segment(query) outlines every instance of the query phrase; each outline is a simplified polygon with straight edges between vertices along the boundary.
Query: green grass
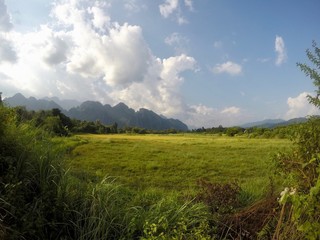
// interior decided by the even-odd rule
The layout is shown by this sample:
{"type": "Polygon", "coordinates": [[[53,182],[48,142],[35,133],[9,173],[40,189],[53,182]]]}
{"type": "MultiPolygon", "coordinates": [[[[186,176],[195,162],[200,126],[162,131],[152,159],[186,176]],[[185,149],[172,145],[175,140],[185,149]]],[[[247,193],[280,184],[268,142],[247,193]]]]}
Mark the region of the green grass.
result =
{"type": "Polygon", "coordinates": [[[204,178],[212,182],[224,182],[237,181],[249,191],[259,195],[268,187],[269,179],[273,172],[272,155],[289,148],[291,144],[289,140],[283,139],[251,139],[244,137],[228,137],[212,135],[180,134],[178,135],[78,135],[77,138],[86,143],[78,146],[70,153],[68,161],[72,172],[79,176],[86,174],[92,179],[99,179],[105,176],[115,177],[117,182],[124,184],[135,189],[141,189],[154,188],[166,191],[193,192],[198,179],[204,178]]]}

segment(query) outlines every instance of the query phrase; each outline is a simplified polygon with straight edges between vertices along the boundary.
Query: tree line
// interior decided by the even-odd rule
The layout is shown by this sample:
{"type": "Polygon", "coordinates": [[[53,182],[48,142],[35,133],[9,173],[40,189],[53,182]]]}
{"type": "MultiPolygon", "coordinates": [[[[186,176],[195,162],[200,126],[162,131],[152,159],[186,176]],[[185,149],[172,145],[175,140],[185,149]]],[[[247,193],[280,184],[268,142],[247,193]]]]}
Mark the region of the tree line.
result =
{"type": "MultiPolygon", "coordinates": [[[[183,132],[175,129],[157,130],[147,129],[134,126],[126,126],[120,129],[115,121],[112,125],[105,125],[99,120],[93,121],[89,121],[74,119],[71,118],[62,113],[60,109],[55,108],[51,110],[27,111],[25,107],[21,106],[13,108],[16,113],[18,123],[30,122],[34,126],[45,130],[55,136],[68,136],[79,133],[104,134],[119,134],[123,133],[136,134],[174,134],[183,132]]],[[[257,127],[244,128],[235,126],[233,127],[224,127],[220,124],[218,127],[204,128],[205,127],[190,130],[184,133],[196,133],[213,134],[224,135],[232,137],[237,136],[243,136],[251,138],[290,138],[298,126],[303,125],[302,123],[285,126],[278,126],[273,128],[257,127]]]]}
{"type": "Polygon", "coordinates": [[[224,127],[221,125],[217,126],[219,127],[205,128],[204,127],[200,128],[191,130],[191,132],[196,133],[202,133],[213,134],[224,135],[232,137],[237,136],[245,136],[251,138],[290,138],[295,131],[295,129],[301,125],[305,124],[303,123],[296,123],[298,124],[294,124],[285,126],[279,126],[272,128],[260,127],[254,126],[256,127],[245,128],[236,126],[232,127],[224,127]]]}

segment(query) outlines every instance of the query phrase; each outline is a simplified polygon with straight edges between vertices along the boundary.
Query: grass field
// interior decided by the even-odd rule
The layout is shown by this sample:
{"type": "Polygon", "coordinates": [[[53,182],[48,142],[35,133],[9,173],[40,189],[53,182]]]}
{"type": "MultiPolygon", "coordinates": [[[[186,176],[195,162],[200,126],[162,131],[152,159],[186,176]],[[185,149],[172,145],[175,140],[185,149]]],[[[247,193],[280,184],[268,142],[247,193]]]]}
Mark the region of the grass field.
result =
{"type": "Polygon", "coordinates": [[[136,189],[143,189],[154,188],[166,191],[193,192],[196,186],[197,180],[204,179],[214,182],[227,182],[238,181],[240,185],[248,191],[260,196],[268,188],[270,175],[274,172],[272,160],[273,154],[288,149],[291,145],[290,141],[285,139],[251,139],[244,137],[228,137],[211,135],[189,134],[167,135],[120,135],[79,135],[75,137],[86,143],[76,147],[69,156],[68,161],[71,171],[80,177],[85,175],[92,179],[108,176],[114,178],[120,183],[136,189]]]}

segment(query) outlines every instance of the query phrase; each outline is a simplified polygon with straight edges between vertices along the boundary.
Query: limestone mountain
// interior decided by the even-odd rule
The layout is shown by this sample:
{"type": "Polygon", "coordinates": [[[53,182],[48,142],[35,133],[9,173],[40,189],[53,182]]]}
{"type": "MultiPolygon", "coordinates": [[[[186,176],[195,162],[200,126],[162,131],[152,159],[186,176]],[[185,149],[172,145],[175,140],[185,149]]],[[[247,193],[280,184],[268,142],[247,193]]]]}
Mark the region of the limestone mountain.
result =
{"type": "Polygon", "coordinates": [[[55,108],[59,108],[67,117],[89,121],[99,121],[104,124],[109,125],[117,123],[119,128],[128,127],[138,127],[153,130],[161,130],[174,129],[184,131],[188,131],[188,126],[179,120],[163,117],[150,110],[142,108],[137,111],[128,107],[125,103],[120,103],[112,107],[111,105],[107,104],[104,105],[96,101],[86,101],[76,107],[72,107],[68,110],[63,108],[53,100],[57,100],[59,102],[63,102],[54,98],[37,99],[33,97],[26,98],[21,94],[19,93],[11,97],[4,99],[4,102],[10,106],[14,107],[19,106],[25,106],[27,110],[49,110],[55,108]]]}
{"type": "Polygon", "coordinates": [[[162,117],[154,112],[150,110],[142,108],[138,111],[133,110],[123,103],[120,103],[112,107],[108,104],[104,105],[98,102],[88,101],[83,103],[78,107],[72,108],[68,111],[66,113],[69,117],[78,119],[83,120],[93,121],[98,120],[105,124],[110,125],[116,122],[120,128],[132,126],[137,127],[154,130],[161,130],[174,129],[184,131],[188,130],[188,126],[179,120],[175,119],[169,119],[162,117]]]}
{"type": "Polygon", "coordinates": [[[14,97],[5,98],[4,100],[5,104],[9,104],[8,105],[13,107],[20,106],[25,106],[27,110],[36,110],[34,111],[43,110],[47,110],[55,108],[62,110],[61,106],[59,105],[55,102],[51,100],[39,99],[32,97],[27,98],[22,95],[21,93],[18,93],[13,96],[14,97]]]}

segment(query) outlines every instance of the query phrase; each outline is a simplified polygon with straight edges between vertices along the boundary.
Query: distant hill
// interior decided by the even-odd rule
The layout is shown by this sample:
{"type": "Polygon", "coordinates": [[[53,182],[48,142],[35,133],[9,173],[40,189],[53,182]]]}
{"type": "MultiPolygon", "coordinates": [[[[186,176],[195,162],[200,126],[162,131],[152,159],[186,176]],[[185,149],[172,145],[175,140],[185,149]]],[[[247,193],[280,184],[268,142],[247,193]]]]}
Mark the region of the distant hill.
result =
{"type": "Polygon", "coordinates": [[[255,127],[268,128],[272,128],[280,126],[285,126],[293,124],[302,123],[307,121],[307,119],[306,117],[302,117],[300,118],[296,118],[288,120],[278,119],[268,119],[261,121],[249,123],[241,125],[241,127],[246,128],[255,127]]]}
{"type": "Polygon", "coordinates": [[[247,123],[240,126],[244,128],[257,127],[257,126],[262,127],[269,128],[277,124],[285,122],[285,120],[281,119],[265,119],[267,120],[260,121],[249,123],[247,123]]]}
{"type": "Polygon", "coordinates": [[[99,120],[102,124],[110,125],[116,122],[119,127],[138,127],[153,130],[161,130],[174,129],[184,131],[188,131],[188,126],[179,120],[167,118],[161,116],[150,110],[142,108],[137,112],[123,103],[119,103],[113,107],[108,104],[104,105],[99,102],[93,101],[86,101],[76,107],[72,107],[69,109],[63,108],[55,101],[65,105],[66,103],[70,105],[78,103],[75,101],[69,100],[65,102],[61,101],[57,98],[37,99],[33,97],[27,98],[19,93],[11,97],[4,99],[4,102],[10,106],[14,107],[19,106],[25,106],[27,110],[49,110],[53,108],[59,108],[66,115],[71,118],[80,119],[78,120],[94,121],[99,120]]]}
{"type": "Polygon", "coordinates": [[[123,103],[120,103],[112,107],[109,104],[103,105],[99,102],[90,101],[86,101],[78,107],[72,108],[68,111],[66,113],[69,117],[78,119],[83,120],[93,121],[98,120],[105,124],[110,125],[116,122],[119,127],[133,126],[147,129],[158,130],[174,129],[184,131],[188,130],[188,126],[179,120],[175,119],[170,119],[164,118],[150,110],[141,108],[138,112],[135,111],[123,103]]]}
{"type": "Polygon", "coordinates": [[[55,108],[62,110],[62,107],[55,102],[51,100],[39,99],[39,100],[33,97],[26,98],[20,93],[18,93],[13,96],[13,97],[6,98],[5,97],[4,102],[10,106],[14,107],[19,106],[25,106],[27,110],[36,110],[34,111],[43,110],[47,110],[55,108]]]}

